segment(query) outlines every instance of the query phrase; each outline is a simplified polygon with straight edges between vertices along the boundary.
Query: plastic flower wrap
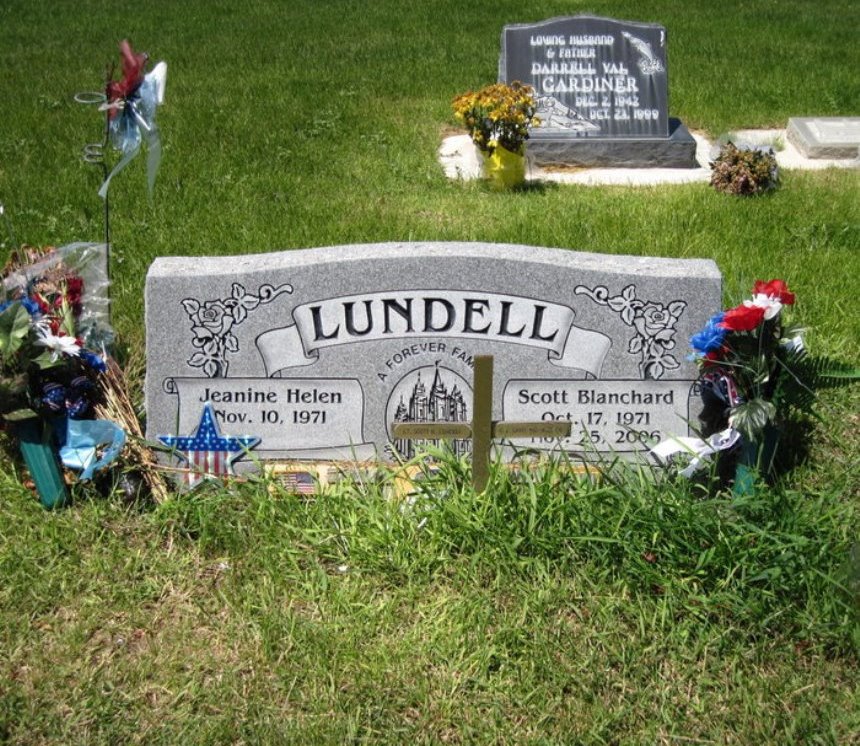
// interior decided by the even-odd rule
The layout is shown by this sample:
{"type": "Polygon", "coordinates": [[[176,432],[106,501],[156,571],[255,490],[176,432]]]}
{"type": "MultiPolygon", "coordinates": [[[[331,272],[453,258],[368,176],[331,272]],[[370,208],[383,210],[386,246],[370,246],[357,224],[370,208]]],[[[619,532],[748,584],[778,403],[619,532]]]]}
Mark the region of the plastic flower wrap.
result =
{"type": "Polygon", "coordinates": [[[88,340],[102,340],[110,336],[109,329],[100,328],[97,298],[106,293],[106,280],[99,282],[98,257],[104,255],[103,246],[79,244],[61,249],[25,249],[5,269],[0,304],[0,416],[3,422],[22,424],[25,420],[41,419],[59,450],[62,461],[67,467],[80,470],[82,480],[90,479],[95,471],[110,465],[125,445],[125,431],[112,421],[96,419],[96,408],[104,399],[103,376],[108,368],[103,355],[88,347],[88,340]],[[88,294],[86,277],[94,278],[94,292],[88,294]],[[87,310],[90,298],[97,310],[87,310]]]}
{"type": "MultiPolygon", "coordinates": [[[[11,268],[3,283],[4,298],[0,303],[0,413],[8,419],[19,419],[36,415],[45,417],[66,416],[76,420],[91,417],[98,395],[97,376],[106,369],[102,356],[86,346],[81,321],[87,317],[84,312],[85,281],[82,276],[65,261],[62,253],[50,248],[39,253],[38,261],[11,268]]],[[[90,337],[96,338],[97,323],[89,324],[90,337]]]]}
{"type": "Polygon", "coordinates": [[[51,247],[40,249],[26,246],[13,253],[12,258],[3,271],[3,277],[0,283],[0,301],[18,299],[35,310],[39,305],[30,296],[32,291],[38,291],[43,284],[59,277],[66,282],[69,300],[74,314],[77,335],[83,342],[85,347],[98,350],[111,344],[113,337],[109,316],[110,299],[107,260],[107,245],[100,243],[88,243],[78,242],[57,248],[51,247]]]}

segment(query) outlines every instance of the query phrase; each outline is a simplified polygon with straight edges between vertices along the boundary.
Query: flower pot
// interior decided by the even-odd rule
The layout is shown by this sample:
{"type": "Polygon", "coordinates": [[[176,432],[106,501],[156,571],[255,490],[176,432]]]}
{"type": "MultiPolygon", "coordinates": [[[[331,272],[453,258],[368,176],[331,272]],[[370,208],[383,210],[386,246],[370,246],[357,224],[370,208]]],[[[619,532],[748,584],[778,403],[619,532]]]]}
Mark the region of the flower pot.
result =
{"type": "Polygon", "coordinates": [[[743,440],[738,453],[735,469],[732,493],[736,496],[751,496],[755,494],[755,484],[758,476],[767,476],[772,473],[775,456],[780,436],[780,432],[778,428],[768,425],[764,430],[759,440],[751,441],[743,440]]]}
{"type": "Polygon", "coordinates": [[[514,153],[498,145],[491,154],[484,150],[480,151],[482,158],[484,178],[488,180],[493,189],[500,190],[510,189],[522,185],[525,181],[525,155],[514,153]]]}
{"type": "Polygon", "coordinates": [[[16,422],[15,431],[24,461],[35,483],[41,504],[47,509],[60,508],[67,503],[69,496],[60,470],[56,448],[54,444],[53,428],[38,417],[16,422]]]}

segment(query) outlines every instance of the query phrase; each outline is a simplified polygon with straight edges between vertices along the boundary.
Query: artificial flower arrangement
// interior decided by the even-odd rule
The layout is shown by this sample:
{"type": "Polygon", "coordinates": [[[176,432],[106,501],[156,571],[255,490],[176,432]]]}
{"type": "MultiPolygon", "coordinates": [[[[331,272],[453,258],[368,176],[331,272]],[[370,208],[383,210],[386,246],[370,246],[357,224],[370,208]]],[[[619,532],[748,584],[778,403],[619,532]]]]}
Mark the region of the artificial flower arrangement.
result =
{"type": "Polygon", "coordinates": [[[722,485],[732,484],[734,494],[749,494],[754,491],[755,473],[760,467],[769,472],[776,445],[774,424],[778,415],[777,404],[786,381],[802,383],[795,370],[805,357],[800,328],[785,325],[782,316],[783,307],[793,305],[796,298],[783,280],[755,281],[752,298],[735,307],[710,318],[705,327],[691,337],[692,355],[700,370],[699,381],[703,407],[699,417],[701,422],[700,437],[671,436],[651,449],[651,455],[658,463],[674,466],[683,477],[691,477],[713,457],[717,457],[717,475],[722,485]]]}
{"type": "MultiPolygon", "coordinates": [[[[695,458],[692,465],[680,473],[688,476],[710,455],[722,452],[734,458],[734,472],[729,471],[736,495],[753,491],[754,471],[766,473],[771,470],[781,427],[794,411],[813,416],[816,389],[844,385],[860,379],[860,372],[851,366],[808,355],[803,339],[804,328],[786,323],[783,317],[784,308],[795,304],[795,296],[782,279],[755,282],[751,299],[712,317],[704,328],[691,338],[692,356],[699,366],[703,410],[701,414],[702,434],[707,440],[690,439],[695,458]]],[[[672,446],[661,452],[660,444],[654,452],[659,459],[680,449],[672,446]]]]}
{"type": "Polygon", "coordinates": [[[89,259],[103,245],[73,245],[73,251],[22,248],[23,261],[16,253],[4,272],[0,310],[0,423],[18,443],[44,506],[54,508],[67,502],[66,484],[56,464],[58,455],[65,467],[78,470],[84,482],[112,463],[122,451],[126,439],[124,429],[110,419],[100,419],[108,388],[104,383],[110,361],[103,351],[94,351],[95,340],[110,337],[96,322],[98,314],[88,310],[85,275],[93,276],[89,266],[86,272],[75,266],[75,259],[89,259]]]}
{"type": "MultiPolygon", "coordinates": [[[[0,303],[0,412],[7,422],[37,417],[48,418],[64,416],[74,419],[91,418],[100,393],[97,377],[107,369],[103,357],[86,346],[79,330],[83,309],[84,279],[62,261],[48,262],[44,271],[18,285],[12,265],[6,270],[10,276],[4,283],[7,298],[0,303]]],[[[44,260],[56,252],[53,248],[36,253],[31,251],[29,257],[44,260]]]]}
{"type": "Polygon", "coordinates": [[[690,338],[695,360],[701,370],[701,385],[706,409],[717,413],[716,422],[721,421],[739,431],[748,442],[760,440],[766,427],[777,420],[776,402],[782,382],[803,382],[792,369],[804,355],[801,327],[785,325],[782,313],[783,307],[793,305],[796,299],[784,281],[776,279],[768,282],[756,281],[752,298],[733,308],[713,316],[704,329],[690,338]]]}
{"type": "Polygon", "coordinates": [[[500,83],[490,85],[476,92],[470,91],[454,98],[452,105],[456,119],[465,125],[475,145],[483,152],[491,154],[499,147],[518,155],[524,155],[524,143],[529,137],[530,128],[539,124],[540,120],[536,115],[536,104],[532,87],[516,81],[510,84],[500,83]]]}
{"type": "Polygon", "coordinates": [[[776,188],[779,183],[779,171],[775,156],[771,148],[740,146],[728,141],[721,149],[714,161],[710,163],[711,171],[710,184],[719,191],[737,195],[757,195],[776,188]]]}

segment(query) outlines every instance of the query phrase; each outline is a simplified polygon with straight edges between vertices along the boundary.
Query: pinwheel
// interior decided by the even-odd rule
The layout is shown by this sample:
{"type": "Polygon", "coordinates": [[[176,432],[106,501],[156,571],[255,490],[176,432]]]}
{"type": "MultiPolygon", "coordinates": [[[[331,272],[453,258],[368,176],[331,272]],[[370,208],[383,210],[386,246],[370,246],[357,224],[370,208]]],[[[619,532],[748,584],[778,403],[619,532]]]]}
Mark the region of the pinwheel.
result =
{"type": "Polygon", "coordinates": [[[138,155],[142,143],[146,142],[148,152],[147,163],[147,181],[151,195],[161,158],[161,145],[159,132],[155,122],[156,107],[163,103],[166,80],[167,66],[165,62],[159,62],[149,74],[144,71],[149,55],[135,53],[128,41],[124,40],[120,45],[122,60],[122,78],[118,80],[109,80],[106,87],[106,101],[102,108],[108,112],[108,130],[111,144],[122,153],[121,159],[105,179],[99,191],[101,198],[106,198],[111,179],[121,171],[138,155]]]}

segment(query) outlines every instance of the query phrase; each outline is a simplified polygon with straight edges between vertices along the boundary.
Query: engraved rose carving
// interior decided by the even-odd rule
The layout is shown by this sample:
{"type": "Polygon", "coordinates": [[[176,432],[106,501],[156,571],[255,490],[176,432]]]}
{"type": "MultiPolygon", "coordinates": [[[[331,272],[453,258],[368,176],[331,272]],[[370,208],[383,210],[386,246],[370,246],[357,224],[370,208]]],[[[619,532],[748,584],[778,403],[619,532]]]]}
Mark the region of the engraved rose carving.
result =
{"type": "Polygon", "coordinates": [[[224,299],[217,299],[201,302],[192,298],[186,298],[181,303],[192,325],[191,330],[193,334],[192,344],[197,350],[187,361],[188,366],[200,368],[208,378],[226,377],[229,366],[227,354],[239,352],[239,342],[232,329],[246,319],[249,311],[271,301],[282,293],[292,293],[293,287],[287,283],[276,287],[269,284],[260,285],[257,294],[248,293],[242,284],[234,283],[231,288],[231,297],[224,299]]]}
{"type": "Polygon", "coordinates": [[[675,324],[678,318],[667,308],[660,304],[649,302],[644,305],[634,317],[633,325],[639,335],[644,338],[651,338],[664,342],[671,342],[675,332],[675,324]]]}
{"type": "Polygon", "coordinates": [[[219,300],[214,301],[207,301],[193,313],[188,313],[193,325],[191,330],[195,335],[194,346],[200,346],[199,342],[215,337],[223,336],[229,333],[236,320],[228,311],[223,302],[219,300]]]}
{"type": "Polygon", "coordinates": [[[631,284],[625,287],[619,295],[611,296],[607,287],[599,286],[592,289],[584,286],[578,286],[573,290],[577,294],[586,295],[598,304],[606,306],[617,313],[625,324],[632,327],[636,333],[629,341],[628,353],[640,356],[639,368],[643,379],[660,379],[666,371],[678,368],[680,363],[669,351],[675,348],[676,324],[686,308],[686,302],[678,300],[665,304],[637,299],[635,285],[631,284]]]}

